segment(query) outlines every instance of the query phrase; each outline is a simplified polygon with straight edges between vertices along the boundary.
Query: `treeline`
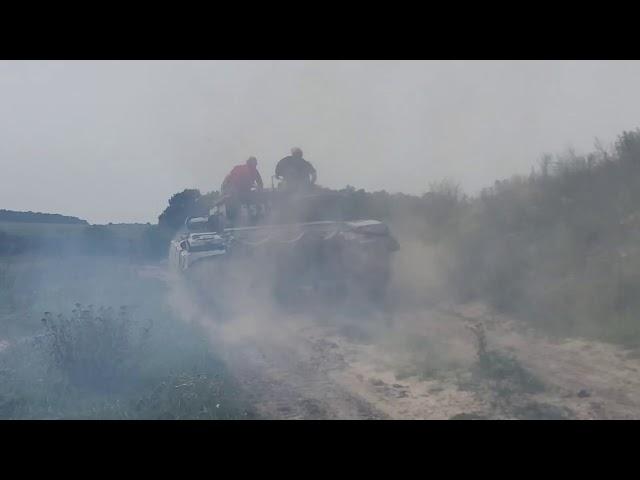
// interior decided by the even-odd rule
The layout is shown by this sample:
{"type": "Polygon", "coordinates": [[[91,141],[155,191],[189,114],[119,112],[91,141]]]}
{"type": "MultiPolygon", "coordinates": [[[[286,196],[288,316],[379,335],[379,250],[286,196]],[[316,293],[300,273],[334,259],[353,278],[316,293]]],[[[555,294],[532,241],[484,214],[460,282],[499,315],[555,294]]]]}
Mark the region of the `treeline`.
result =
{"type": "Polygon", "coordinates": [[[198,189],[186,189],[181,192],[174,194],[168,201],[168,205],[158,218],[158,225],[163,231],[175,232],[183,226],[187,218],[193,216],[208,216],[210,208],[213,208],[215,201],[219,198],[220,192],[213,191],[203,195],[198,189]]]}
{"type": "MultiPolygon", "coordinates": [[[[325,193],[340,193],[337,202],[341,217],[347,219],[360,219],[364,218],[384,220],[399,219],[409,214],[419,217],[431,225],[446,222],[452,213],[450,209],[458,207],[458,202],[465,197],[459,186],[452,182],[446,181],[431,183],[429,192],[421,196],[408,195],[400,193],[392,194],[385,191],[370,192],[350,186],[337,190],[322,188],[325,193]]],[[[187,218],[195,216],[206,216],[220,197],[220,192],[214,191],[203,194],[197,189],[186,189],[181,192],[175,194],[168,200],[168,205],[158,218],[158,226],[168,231],[175,232],[183,227],[187,218]]]]}
{"type": "Polygon", "coordinates": [[[0,221],[11,222],[61,224],[79,224],[88,225],[88,221],[75,217],[56,214],[33,212],[23,212],[0,209],[0,221]]]}

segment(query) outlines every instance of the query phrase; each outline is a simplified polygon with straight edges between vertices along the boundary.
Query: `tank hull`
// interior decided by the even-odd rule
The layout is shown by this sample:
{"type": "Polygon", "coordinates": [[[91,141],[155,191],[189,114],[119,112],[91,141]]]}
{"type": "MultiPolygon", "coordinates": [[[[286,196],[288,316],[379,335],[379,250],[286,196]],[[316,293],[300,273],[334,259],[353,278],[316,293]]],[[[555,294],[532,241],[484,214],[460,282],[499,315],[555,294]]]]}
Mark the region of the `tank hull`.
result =
{"type": "Polygon", "coordinates": [[[302,290],[337,299],[357,296],[376,301],[383,297],[391,277],[392,254],[400,247],[384,223],[372,220],[363,221],[339,222],[328,221],[225,229],[220,232],[202,232],[183,235],[172,241],[169,262],[171,269],[192,279],[200,289],[229,299],[233,294],[225,291],[239,292],[243,290],[267,289],[285,302],[300,296],[302,290]]]}

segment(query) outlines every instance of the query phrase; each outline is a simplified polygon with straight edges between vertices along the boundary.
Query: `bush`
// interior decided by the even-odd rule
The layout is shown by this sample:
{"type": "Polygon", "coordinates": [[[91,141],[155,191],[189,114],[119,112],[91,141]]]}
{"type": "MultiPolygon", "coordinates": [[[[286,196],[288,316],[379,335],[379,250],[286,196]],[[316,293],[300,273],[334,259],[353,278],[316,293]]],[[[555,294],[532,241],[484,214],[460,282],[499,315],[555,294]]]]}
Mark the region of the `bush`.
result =
{"type": "Polygon", "coordinates": [[[153,225],[146,228],[142,234],[141,245],[141,249],[143,257],[149,259],[161,259],[166,258],[170,242],[173,237],[173,231],[159,225],[153,225]]]}
{"type": "Polygon", "coordinates": [[[72,384],[77,386],[110,391],[122,388],[130,384],[143,357],[145,346],[151,326],[150,320],[142,324],[132,319],[126,307],[121,307],[117,312],[113,309],[101,307],[95,311],[92,306],[84,307],[77,303],[69,316],[59,315],[55,317],[46,311],[43,321],[45,328],[43,340],[46,351],[51,357],[54,366],[66,375],[72,384]]]}

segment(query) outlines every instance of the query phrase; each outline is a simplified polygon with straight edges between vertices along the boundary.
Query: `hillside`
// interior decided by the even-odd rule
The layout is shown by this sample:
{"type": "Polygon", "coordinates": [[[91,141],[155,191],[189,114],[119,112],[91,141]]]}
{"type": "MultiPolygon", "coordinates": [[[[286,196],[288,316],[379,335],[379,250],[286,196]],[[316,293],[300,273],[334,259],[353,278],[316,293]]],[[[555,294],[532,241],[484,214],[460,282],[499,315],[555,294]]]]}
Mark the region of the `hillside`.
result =
{"type": "Polygon", "coordinates": [[[25,212],[0,209],[0,222],[12,222],[35,223],[71,224],[77,224],[88,225],[87,221],[76,217],[57,214],[34,212],[25,212]]]}

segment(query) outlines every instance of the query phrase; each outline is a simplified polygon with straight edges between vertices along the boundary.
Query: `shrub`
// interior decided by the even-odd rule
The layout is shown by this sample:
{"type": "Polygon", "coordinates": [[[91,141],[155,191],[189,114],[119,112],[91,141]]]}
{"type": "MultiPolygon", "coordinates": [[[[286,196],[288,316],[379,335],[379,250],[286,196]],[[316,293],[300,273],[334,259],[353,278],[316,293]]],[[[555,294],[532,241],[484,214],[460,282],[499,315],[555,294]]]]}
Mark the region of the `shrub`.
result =
{"type": "Polygon", "coordinates": [[[64,373],[73,385],[100,390],[115,390],[126,386],[135,378],[134,374],[142,358],[151,327],[151,322],[140,323],[132,319],[127,308],[123,306],[117,312],[110,307],[106,308],[101,307],[96,310],[91,306],[84,307],[77,303],[70,316],[58,315],[54,317],[50,312],[46,312],[42,320],[45,326],[45,334],[43,338],[45,349],[51,357],[54,366],[64,373]]]}

